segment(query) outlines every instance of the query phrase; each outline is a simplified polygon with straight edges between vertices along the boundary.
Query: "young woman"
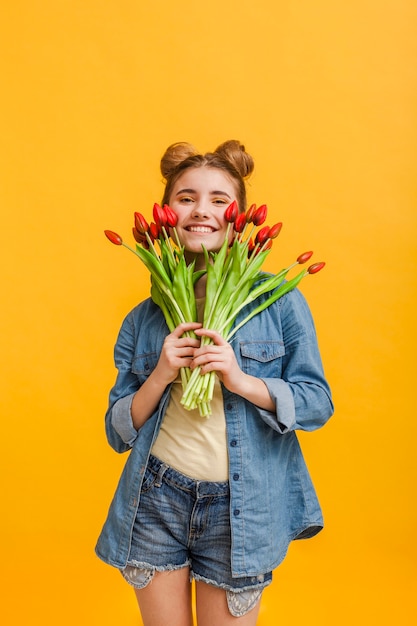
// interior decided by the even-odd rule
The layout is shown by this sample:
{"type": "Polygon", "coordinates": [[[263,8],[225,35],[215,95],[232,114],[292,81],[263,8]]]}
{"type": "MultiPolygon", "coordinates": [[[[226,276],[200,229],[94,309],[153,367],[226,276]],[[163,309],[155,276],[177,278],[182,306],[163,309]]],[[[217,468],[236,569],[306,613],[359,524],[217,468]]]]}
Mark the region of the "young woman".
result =
{"type": "MultiPolygon", "coordinates": [[[[190,579],[195,581],[197,626],[256,625],[262,590],[272,581],[272,571],[284,559],[290,540],[314,536],[323,526],[321,510],[296,437],[296,429],[315,430],[325,424],[333,410],[329,386],[325,380],[311,314],[301,293],[295,289],[262,311],[239,329],[230,344],[214,331],[196,323],[182,324],[170,333],[160,309],[148,298],[128,314],[121,328],[115,349],[117,380],[111,392],[106,420],[107,441],[118,452],[130,452],[96,548],[99,557],[120,570],[125,579],[134,587],[145,626],[192,626],[190,579]],[[181,407],[180,367],[199,367],[202,373],[216,371],[216,382],[211,415],[208,419],[181,407]],[[212,345],[199,346],[203,335],[213,340],[212,345]],[[198,339],[183,335],[192,329],[198,339]]],[[[168,148],[161,161],[161,171],[167,183],[162,204],[168,203],[178,216],[177,230],[188,261],[196,260],[196,268],[204,267],[202,244],[210,251],[218,251],[228,231],[223,212],[234,199],[243,211],[246,207],[245,180],[253,171],[253,160],[238,141],[227,141],[211,153],[200,155],[190,144],[178,143],[168,148]]],[[[196,283],[195,290],[199,312],[204,308],[205,276],[196,283]]]]}

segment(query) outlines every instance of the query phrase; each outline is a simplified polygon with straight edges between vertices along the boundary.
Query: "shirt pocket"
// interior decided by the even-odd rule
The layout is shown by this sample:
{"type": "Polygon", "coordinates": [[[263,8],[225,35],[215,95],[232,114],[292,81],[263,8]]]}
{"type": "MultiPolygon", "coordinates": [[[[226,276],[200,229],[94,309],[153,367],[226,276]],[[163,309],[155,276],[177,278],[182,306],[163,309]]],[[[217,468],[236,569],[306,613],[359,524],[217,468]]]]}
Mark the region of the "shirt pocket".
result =
{"type": "Polygon", "coordinates": [[[143,384],[155,368],[157,364],[159,358],[155,351],[151,353],[147,353],[136,355],[133,360],[132,367],[132,372],[137,375],[139,380],[140,384],[143,384]]]}
{"type": "Polygon", "coordinates": [[[270,378],[280,378],[282,373],[282,358],[285,354],[285,347],[282,341],[255,341],[253,342],[242,342],[240,345],[240,351],[242,362],[242,370],[246,373],[257,377],[270,378]]]}

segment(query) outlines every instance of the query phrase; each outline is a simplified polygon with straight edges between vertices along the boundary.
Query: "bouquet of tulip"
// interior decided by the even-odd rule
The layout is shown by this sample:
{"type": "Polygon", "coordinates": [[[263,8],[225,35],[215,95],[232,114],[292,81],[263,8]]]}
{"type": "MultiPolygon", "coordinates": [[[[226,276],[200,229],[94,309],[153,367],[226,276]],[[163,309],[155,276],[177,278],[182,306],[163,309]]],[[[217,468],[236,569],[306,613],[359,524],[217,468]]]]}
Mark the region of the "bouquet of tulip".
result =
{"type": "MultiPolygon", "coordinates": [[[[153,208],[154,222],[148,223],[142,214],[136,212],[133,233],[136,244],[135,250],[124,242],[120,236],[112,231],[106,230],[105,234],[112,243],[125,246],[140,258],[151,273],[151,298],[161,308],[170,332],[182,322],[192,322],[198,320],[193,284],[206,273],[206,297],[202,327],[217,330],[228,342],[240,327],[279,298],[296,287],[305,276],[316,273],[324,267],[325,262],[315,263],[297,274],[289,280],[285,280],[289,271],[298,264],[306,263],[314,253],[309,251],[302,254],[288,267],[275,274],[265,273],[260,269],[282,227],[282,223],[261,227],[267,218],[267,207],[253,205],[244,213],[239,213],[237,203],[233,201],[224,212],[228,226],[224,243],[218,252],[209,252],[202,246],[206,268],[195,272],[195,262],[187,264],[184,250],[176,231],[177,216],[168,205],[161,207],[156,203],[153,208]],[[270,294],[245,317],[238,324],[234,324],[239,313],[263,294],[270,294]],[[232,228],[234,236],[230,244],[230,232],[232,228]]],[[[182,405],[189,410],[198,408],[201,416],[209,416],[215,378],[215,371],[202,375],[198,367],[192,371],[188,368],[181,368],[181,377],[183,388],[182,405]]],[[[204,336],[201,344],[207,344],[212,341],[204,336]]]]}

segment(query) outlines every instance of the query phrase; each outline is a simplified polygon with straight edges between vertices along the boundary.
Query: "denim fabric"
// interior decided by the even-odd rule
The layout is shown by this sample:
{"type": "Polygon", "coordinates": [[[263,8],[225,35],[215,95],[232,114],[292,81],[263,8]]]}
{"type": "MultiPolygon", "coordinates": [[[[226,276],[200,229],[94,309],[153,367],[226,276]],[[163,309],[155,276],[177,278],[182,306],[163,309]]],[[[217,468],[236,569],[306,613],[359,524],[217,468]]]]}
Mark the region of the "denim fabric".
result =
{"type": "MultiPolygon", "coordinates": [[[[246,323],[234,336],[232,343],[238,363],[244,372],[263,379],[277,408],[274,412],[261,409],[223,388],[229,459],[230,519],[232,538],[231,562],[233,577],[256,576],[271,571],[282,561],[292,540],[311,537],[322,529],[323,521],[320,506],[296,436],[296,429],[311,431],[321,427],[331,416],[333,409],[329,387],[325,379],[310,311],[302,294],[297,290],[293,290],[246,323]]],[[[106,431],[109,443],[118,452],[130,451],[104,526],[96,547],[97,556],[121,570],[125,567],[130,553],[133,529],[140,498],[141,486],[151,448],[159,429],[168,400],[169,386],[165,391],[158,408],[138,432],[134,429],[130,414],[130,408],[133,395],[155,367],[168,329],[160,309],[149,299],[136,307],[124,320],[115,348],[115,359],[118,375],[110,396],[106,420],[106,431]]],[[[249,307],[241,312],[237,322],[248,314],[249,307]]]]}
{"type": "MultiPolygon", "coordinates": [[[[132,533],[132,541],[127,565],[142,569],[141,573],[136,572],[135,576],[141,588],[150,582],[149,571],[146,576],[146,570],[161,571],[169,571],[189,566],[191,577],[227,590],[236,591],[262,589],[272,581],[272,572],[260,576],[233,578],[231,571],[231,540],[229,514],[229,486],[227,482],[213,482],[194,480],[178,472],[151,455],[142,485],[140,502],[132,533]]],[[[124,577],[132,584],[133,571],[129,568],[124,577]]]]}

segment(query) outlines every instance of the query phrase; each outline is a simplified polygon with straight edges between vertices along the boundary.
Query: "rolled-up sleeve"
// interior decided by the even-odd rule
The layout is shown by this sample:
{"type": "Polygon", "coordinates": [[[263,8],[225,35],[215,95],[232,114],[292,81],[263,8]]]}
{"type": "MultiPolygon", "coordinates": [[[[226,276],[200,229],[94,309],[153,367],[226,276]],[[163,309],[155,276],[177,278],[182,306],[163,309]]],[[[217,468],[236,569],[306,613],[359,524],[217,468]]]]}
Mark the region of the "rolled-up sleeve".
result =
{"type": "Polygon", "coordinates": [[[124,452],[130,449],[138,434],[133,425],[131,414],[132,399],[139,387],[139,380],[132,370],[132,365],[136,342],[134,326],[131,313],[125,319],[120,330],[114,350],[114,357],[115,365],[118,371],[116,381],[109,394],[109,403],[105,418],[106,433],[109,444],[118,452],[124,452]]]}
{"type": "Polygon", "coordinates": [[[114,405],[111,412],[111,425],[124,443],[131,447],[138,435],[138,431],[134,428],[131,412],[132,401],[135,393],[129,395],[119,399],[114,405]]]}
{"type": "Polygon", "coordinates": [[[283,434],[291,430],[299,429],[309,431],[317,429],[324,425],[334,412],[330,388],[325,377],[313,320],[308,306],[304,297],[298,290],[294,290],[279,300],[282,330],[285,352],[282,358],[282,378],[262,378],[276,407],[275,413],[259,409],[261,418],[275,430],[283,434]]]}

